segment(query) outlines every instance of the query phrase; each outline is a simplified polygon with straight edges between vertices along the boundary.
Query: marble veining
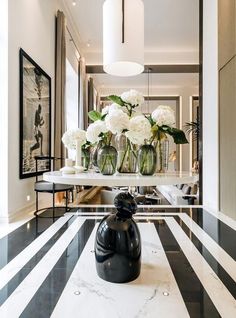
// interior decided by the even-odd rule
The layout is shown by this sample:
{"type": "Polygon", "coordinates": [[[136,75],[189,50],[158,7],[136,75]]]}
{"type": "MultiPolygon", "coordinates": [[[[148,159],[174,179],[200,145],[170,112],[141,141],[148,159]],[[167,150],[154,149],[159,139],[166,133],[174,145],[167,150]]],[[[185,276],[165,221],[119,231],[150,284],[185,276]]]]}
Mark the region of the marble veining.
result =
{"type": "Polygon", "coordinates": [[[139,224],[143,244],[142,249],[143,253],[142,258],[142,267],[140,276],[134,281],[126,284],[113,284],[102,280],[97,276],[94,261],[94,254],[90,252],[93,247],[96,228],[93,232],[59,300],[51,317],[76,317],[76,307],[78,314],[82,317],[91,317],[94,308],[96,308],[96,317],[151,317],[176,317],[177,312],[180,318],[189,317],[188,312],[185,305],[162,247],[156,231],[154,225],[149,224],[139,224]],[[80,291],[80,295],[74,295],[75,290],[80,291]],[[163,295],[166,291],[170,295],[167,297],[163,295]],[[91,307],[86,304],[94,304],[91,307]]]}

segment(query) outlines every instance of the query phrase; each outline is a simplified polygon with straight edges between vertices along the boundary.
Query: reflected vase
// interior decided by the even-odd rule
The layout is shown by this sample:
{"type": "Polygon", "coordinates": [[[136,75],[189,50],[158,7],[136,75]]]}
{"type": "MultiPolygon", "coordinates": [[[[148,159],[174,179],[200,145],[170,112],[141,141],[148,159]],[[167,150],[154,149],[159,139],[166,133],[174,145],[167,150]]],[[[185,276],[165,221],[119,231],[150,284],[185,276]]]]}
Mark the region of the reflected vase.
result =
{"type": "Polygon", "coordinates": [[[102,142],[100,142],[94,147],[93,148],[91,152],[91,163],[93,167],[96,171],[98,168],[98,162],[97,164],[98,154],[99,150],[101,149],[103,145],[102,142]]]}
{"type": "Polygon", "coordinates": [[[168,171],[169,153],[169,141],[167,137],[157,141],[157,155],[158,153],[157,159],[158,157],[157,166],[157,172],[160,173],[164,173],[168,171]]]}
{"type": "Polygon", "coordinates": [[[123,134],[120,134],[122,135],[116,137],[116,148],[118,152],[118,154],[117,171],[120,173],[137,173],[138,171],[138,161],[137,146],[131,143],[127,137],[123,134]]]}
{"type": "Polygon", "coordinates": [[[153,175],[156,171],[157,160],[157,156],[156,149],[151,145],[144,145],[139,149],[138,156],[138,161],[139,173],[142,175],[153,175]]]}
{"type": "Polygon", "coordinates": [[[106,145],[99,149],[97,156],[97,163],[100,173],[102,173],[104,175],[112,175],[116,172],[117,160],[117,153],[116,149],[112,146],[106,145]]]}

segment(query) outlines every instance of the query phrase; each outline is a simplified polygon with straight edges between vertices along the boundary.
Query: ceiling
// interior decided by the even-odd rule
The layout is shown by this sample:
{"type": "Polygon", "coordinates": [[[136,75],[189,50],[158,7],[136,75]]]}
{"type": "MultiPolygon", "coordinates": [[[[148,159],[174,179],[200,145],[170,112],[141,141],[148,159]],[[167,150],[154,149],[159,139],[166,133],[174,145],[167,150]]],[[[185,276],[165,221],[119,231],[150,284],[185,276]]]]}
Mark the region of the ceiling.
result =
{"type": "MultiPolygon", "coordinates": [[[[198,10],[199,0],[144,0],[145,16],[145,53],[150,52],[151,55],[154,52],[174,52],[177,56],[179,52],[191,53],[198,52],[198,10]]],[[[102,9],[104,0],[77,0],[77,5],[72,7],[72,0],[64,0],[66,3],[80,36],[82,49],[85,55],[102,52],[102,9]]]]}
{"type": "MultiPolygon", "coordinates": [[[[148,74],[141,74],[137,76],[131,77],[127,77],[124,82],[124,78],[111,76],[107,74],[92,74],[96,87],[102,92],[108,89],[116,87],[118,89],[124,89],[127,87],[131,87],[137,89],[143,93],[144,95],[148,95],[147,89],[148,79],[148,74]]],[[[191,86],[194,87],[198,86],[199,77],[197,73],[191,73],[185,74],[181,73],[176,73],[172,74],[168,73],[169,74],[150,74],[149,78],[150,88],[150,95],[155,94],[157,88],[159,89],[164,88],[168,88],[187,87],[191,86]]]]}
{"type": "MultiPolygon", "coordinates": [[[[145,16],[145,64],[198,64],[199,40],[199,0],[144,0],[145,16]]],[[[63,0],[70,12],[71,18],[79,34],[81,51],[83,52],[87,64],[102,64],[102,9],[104,0],[77,0],[77,5],[72,7],[72,0],[63,0]]],[[[135,77],[127,78],[114,77],[106,74],[98,74],[93,76],[97,85],[101,87],[105,86],[110,87],[122,86],[133,87],[147,87],[147,75],[143,74],[135,77]]],[[[152,74],[152,86],[165,86],[198,85],[198,79],[197,74],[152,74]]]]}

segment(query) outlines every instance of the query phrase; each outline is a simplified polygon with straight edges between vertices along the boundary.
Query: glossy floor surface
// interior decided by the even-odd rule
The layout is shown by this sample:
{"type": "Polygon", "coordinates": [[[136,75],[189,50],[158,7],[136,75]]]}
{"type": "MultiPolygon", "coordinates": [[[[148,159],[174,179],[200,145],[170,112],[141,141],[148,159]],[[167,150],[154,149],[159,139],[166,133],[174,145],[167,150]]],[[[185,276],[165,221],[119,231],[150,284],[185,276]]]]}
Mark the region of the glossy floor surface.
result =
{"type": "Polygon", "coordinates": [[[135,217],[140,230],[142,241],[142,262],[141,275],[133,282],[126,284],[114,284],[103,281],[96,274],[94,258],[94,240],[97,226],[104,215],[115,211],[111,208],[82,208],[76,213],[68,213],[54,221],[50,219],[32,219],[0,239],[0,317],[40,317],[44,318],[51,317],[59,318],[76,317],[116,317],[123,318],[146,317],[213,317],[236,317],[236,238],[235,223],[225,220],[202,209],[150,208],[139,209],[135,217]]]}

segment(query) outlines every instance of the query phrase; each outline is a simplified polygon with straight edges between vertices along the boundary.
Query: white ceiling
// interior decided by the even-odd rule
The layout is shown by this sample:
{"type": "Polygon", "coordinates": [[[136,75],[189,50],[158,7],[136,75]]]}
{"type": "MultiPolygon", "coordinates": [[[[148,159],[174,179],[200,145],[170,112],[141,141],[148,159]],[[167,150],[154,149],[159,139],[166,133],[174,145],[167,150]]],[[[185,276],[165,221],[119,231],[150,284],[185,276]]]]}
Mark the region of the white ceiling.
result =
{"type": "MultiPolygon", "coordinates": [[[[177,87],[182,86],[186,87],[191,83],[192,86],[198,86],[198,74],[189,73],[187,74],[178,73],[170,74],[163,73],[161,74],[150,74],[149,79],[150,87],[177,87]]],[[[120,77],[111,76],[107,74],[92,74],[93,79],[96,83],[99,82],[101,86],[112,87],[116,86],[119,87],[123,87],[124,83],[124,78],[120,77]]],[[[144,83],[147,87],[148,79],[148,73],[144,74],[141,74],[137,76],[131,77],[126,78],[126,84],[129,86],[134,86],[137,88],[142,88],[144,83]]]]}
{"type": "MultiPolygon", "coordinates": [[[[145,51],[151,54],[155,52],[174,52],[177,54],[180,52],[190,52],[188,53],[198,52],[198,11],[199,0],[144,0],[145,16],[145,51]]],[[[64,0],[66,3],[78,31],[80,35],[81,43],[85,57],[92,52],[102,52],[102,8],[104,0],[77,0],[77,5],[72,7],[72,0],[64,0]],[[88,42],[90,43],[90,47],[86,47],[88,42]]]]}
{"type": "MultiPolygon", "coordinates": [[[[199,0],[143,0],[145,11],[145,64],[187,64],[198,63],[199,39],[198,28],[199,30],[199,0]]],[[[74,24],[79,34],[80,42],[80,47],[85,57],[87,64],[102,64],[102,8],[104,0],[77,0],[77,5],[72,7],[72,0],[63,0],[69,11],[74,24]],[[86,43],[90,44],[89,48],[86,43]]],[[[164,86],[168,87],[181,86],[198,86],[198,78],[197,74],[151,74],[151,87],[157,87],[164,86]]],[[[147,87],[147,75],[143,74],[135,77],[127,78],[120,78],[104,74],[92,75],[98,87],[137,87],[147,87]]]]}
{"type": "MultiPolygon", "coordinates": [[[[91,74],[94,81],[95,86],[103,96],[108,92],[112,92],[113,91],[117,93],[121,92],[130,88],[136,89],[143,93],[144,95],[148,95],[148,74],[141,74],[137,76],[124,78],[120,77],[116,77],[106,74],[91,74]]],[[[149,89],[149,94],[152,95],[160,95],[162,91],[166,91],[168,89],[169,92],[174,91],[181,88],[181,89],[197,87],[198,85],[199,78],[198,74],[188,73],[190,74],[166,74],[150,74],[149,81],[150,84],[149,89]]]]}

